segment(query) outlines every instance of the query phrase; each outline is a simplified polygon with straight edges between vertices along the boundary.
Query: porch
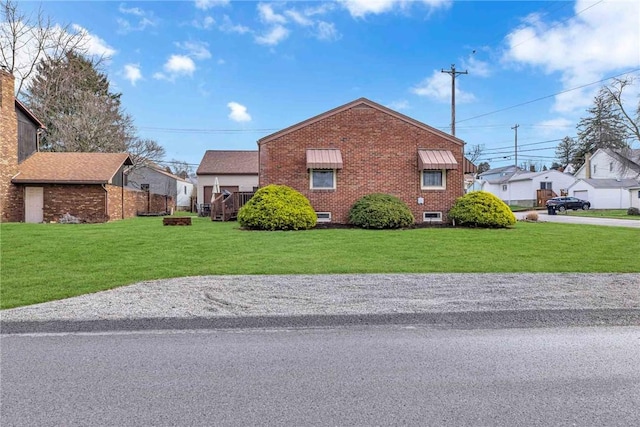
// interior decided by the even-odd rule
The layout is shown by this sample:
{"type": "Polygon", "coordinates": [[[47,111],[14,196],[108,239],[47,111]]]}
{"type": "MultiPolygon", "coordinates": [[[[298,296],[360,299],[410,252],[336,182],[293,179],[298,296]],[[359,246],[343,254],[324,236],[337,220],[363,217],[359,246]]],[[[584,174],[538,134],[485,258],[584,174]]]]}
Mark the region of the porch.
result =
{"type": "Polygon", "coordinates": [[[212,203],[207,206],[203,206],[201,210],[201,216],[210,216],[212,221],[231,221],[236,220],[240,208],[246,204],[251,199],[255,193],[253,192],[230,192],[223,189],[223,192],[214,194],[212,203]]]}

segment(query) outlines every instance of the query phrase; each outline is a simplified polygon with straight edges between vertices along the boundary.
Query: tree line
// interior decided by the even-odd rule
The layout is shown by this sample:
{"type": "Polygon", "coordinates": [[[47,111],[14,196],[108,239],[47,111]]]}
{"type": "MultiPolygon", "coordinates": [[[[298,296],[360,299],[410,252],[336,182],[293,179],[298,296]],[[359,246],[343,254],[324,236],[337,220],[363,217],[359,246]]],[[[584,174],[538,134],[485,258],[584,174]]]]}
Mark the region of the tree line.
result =
{"type": "MultiPolygon", "coordinates": [[[[104,57],[97,57],[89,54],[87,32],[68,26],[55,25],[39,10],[35,15],[28,15],[20,11],[16,1],[6,0],[1,3],[3,22],[0,26],[0,65],[15,76],[17,81],[16,95],[47,127],[40,140],[40,150],[58,152],[129,152],[135,167],[164,164],[165,150],[157,141],[139,137],[132,116],[126,112],[121,102],[121,94],[112,90],[107,74],[103,71],[104,57]]],[[[189,165],[182,161],[172,160],[164,167],[171,172],[182,175],[191,173],[189,165]]]]}

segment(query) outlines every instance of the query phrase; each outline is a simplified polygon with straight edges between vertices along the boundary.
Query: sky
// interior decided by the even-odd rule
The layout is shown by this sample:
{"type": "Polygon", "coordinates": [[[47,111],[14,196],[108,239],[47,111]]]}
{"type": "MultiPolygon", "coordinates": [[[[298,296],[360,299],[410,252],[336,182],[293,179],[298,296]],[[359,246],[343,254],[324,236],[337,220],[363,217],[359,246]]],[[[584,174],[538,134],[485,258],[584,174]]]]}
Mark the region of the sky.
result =
{"type": "Polygon", "coordinates": [[[636,82],[625,95],[632,112],[640,90],[640,2],[628,0],[530,1],[364,0],[263,2],[214,0],[176,1],[70,1],[18,2],[19,7],[28,14],[39,8],[56,23],[83,32],[90,38],[90,53],[107,57],[102,70],[108,75],[112,91],[121,93],[122,106],[133,117],[140,137],[154,139],[165,148],[167,160],[183,160],[197,168],[206,150],[257,150],[257,139],[363,96],[445,132],[451,133],[451,74],[442,70],[465,72],[456,76],[456,136],[464,140],[468,149],[478,145],[484,150],[479,160],[496,167],[514,164],[516,129],[518,142],[518,161],[550,166],[559,140],[566,136],[576,137],[576,125],[589,108],[598,89],[613,77],[637,76],[636,82]]]}

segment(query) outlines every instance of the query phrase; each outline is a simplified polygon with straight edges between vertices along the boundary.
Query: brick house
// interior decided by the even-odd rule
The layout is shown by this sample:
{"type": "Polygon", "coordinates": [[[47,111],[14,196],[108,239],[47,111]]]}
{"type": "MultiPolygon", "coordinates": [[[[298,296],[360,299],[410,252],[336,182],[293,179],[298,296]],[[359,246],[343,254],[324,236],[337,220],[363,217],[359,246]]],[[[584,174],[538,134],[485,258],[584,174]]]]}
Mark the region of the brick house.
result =
{"type": "Polygon", "coordinates": [[[437,223],[448,222],[447,213],[457,198],[464,195],[464,172],[473,172],[474,167],[464,156],[464,141],[365,98],[361,98],[259,139],[259,185],[283,184],[298,190],[308,198],[318,215],[318,222],[347,223],[349,209],[360,197],[372,193],[384,193],[397,196],[408,205],[418,223],[437,223]]]}
{"type": "Polygon", "coordinates": [[[125,190],[122,184],[124,170],[133,163],[127,153],[52,153],[38,152],[38,135],[43,126],[14,96],[14,77],[8,72],[0,68],[0,221],[5,222],[47,222],[59,220],[61,216],[68,213],[86,222],[101,222],[135,216],[141,206],[158,204],[158,208],[164,206],[165,198],[144,192],[125,190]]]}

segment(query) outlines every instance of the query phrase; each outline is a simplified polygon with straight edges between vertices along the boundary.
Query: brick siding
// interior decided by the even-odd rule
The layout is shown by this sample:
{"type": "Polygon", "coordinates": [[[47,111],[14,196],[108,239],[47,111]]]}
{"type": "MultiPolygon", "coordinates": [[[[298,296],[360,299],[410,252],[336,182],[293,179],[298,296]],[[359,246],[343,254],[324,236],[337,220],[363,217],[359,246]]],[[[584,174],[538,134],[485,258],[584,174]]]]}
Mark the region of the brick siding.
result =
{"type": "Polygon", "coordinates": [[[18,129],[17,116],[15,110],[14,87],[14,79],[12,75],[4,70],[0,69],[0,222],[9,222],[19,221],[22,215],[21,204],[22,193],[11,182],[12,177],[18,172],[18,148],[17,144],[18,134],[18,129]]]}
{"type": "Polygon", "coordinates": [[[260,186],[271,184],[284,184],[298,190],[308,198],[317,212],[331,212],[333,223],[347,223],[349,208],[362,196],[372,193],[384,193],[396,196],[406,203],[414,215],[417,223],[422,223],[423,212],[437,211],[443,213],[443,221],[447,221],[446,214],[457,198],[463,195],[463,146],[376,108],[360,105],[339,112],[260,144],[260,186]],[[306,167],[306,149],[317,149],[334,148],[340,149],[344,167],[336,172],[336,190],[310,190],[310,173],[306,167]],[[421,173],[418,169],[418,149],[439,149],[452,151],[458,165],[458,170],[448,170],[446,177],[446,190],[421,190],[421,173]],[[418,205],[418,197],[424,198],[424,205],[418,205]]]}

